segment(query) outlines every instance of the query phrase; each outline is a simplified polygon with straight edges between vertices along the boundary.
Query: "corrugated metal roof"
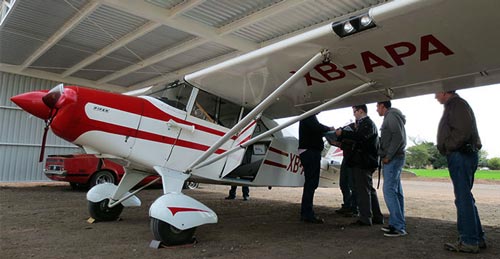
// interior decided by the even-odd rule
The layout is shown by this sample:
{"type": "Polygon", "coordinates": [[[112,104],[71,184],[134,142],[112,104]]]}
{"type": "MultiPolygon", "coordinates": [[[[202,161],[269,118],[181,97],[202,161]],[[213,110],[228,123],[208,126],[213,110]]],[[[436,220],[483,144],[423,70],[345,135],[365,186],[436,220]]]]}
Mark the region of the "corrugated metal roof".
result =
{"type": "Polygon", "coordinates": [[[186,1],[184,0],[146,0],[144,1],[152,4],[166,9],[170,9],[186,1]]]}
{"type": "Polygon", "coordinates": [[[131,42],[125,46],[116,51],[112,55],[117,55],[121,57],[129,57],[135,59],[137,62],[141,60],[152,56],[157,53],[179,44],[179,42],[184,42],[190,39],[194,38],[194,36],[185,32],[177,30],[174,28],[167,26],[160,26],[160,27],[146,34],[139,39],[131,42]]]}
{"type": "Polygon", "coordinates": [[[101,6],[88,17],[84,19],[81,23],[65,36],[64,40],[70,42],[90,47],[96,51],[112,43],[123,36],[139,27],[147,22],[147,20],[131,14],[119,11],[114,8],[106,6],[101,6]]]}
{"type": "Polygon", "coordinates": [[[182,15],[184,16],[207,25],[218,28],[240,19],[248,15],[282,1],[283,0],[256,0],[252,1],[240,0],[207,0],[182,15]]]}
{"type": "Polygon", "coordinates": [[[203,67],[207,61],[217,58],[220,62],[229,53],[242,54],[257,47],[261,47],[275,40],[292,36],[294,32],[308,30],[320,25],[384,2],[385,0],[213,0],[198,1],[166,0],[125,1],[97,0],[17,0],[11,12],[0,29],[0,64],[12,65],[20,73],[68,83],[85,82],[86,86],[100,88],[104,86],[121,87],[125,91],[147,86],[148,80],[163,83],[181,78],[182,74],[177,71],[192,72],[203,67]]]}

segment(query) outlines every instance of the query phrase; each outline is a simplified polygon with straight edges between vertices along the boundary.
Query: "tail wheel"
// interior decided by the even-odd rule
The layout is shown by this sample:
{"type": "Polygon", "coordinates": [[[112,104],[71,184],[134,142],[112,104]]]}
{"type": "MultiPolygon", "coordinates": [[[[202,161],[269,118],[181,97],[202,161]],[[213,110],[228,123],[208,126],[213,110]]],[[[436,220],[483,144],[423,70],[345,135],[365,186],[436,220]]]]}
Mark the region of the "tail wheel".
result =
{"type": "Polygon", "coordinates": [[[108,171],[102,170],[95,173],[94,173],[89,183],[90,188],[98,184],[106,183],[110,183],[115,184],[116,180],[116,179],[115,175],[112,172],[108,171]]]}
{"type": "Polygon", "coordinates": [[[190,243],[192,242],[194,233],[197,227],[194,227],[189,229],[183,230],[178,229],[171,225],[167,223],[155,218],[151,218],[150,225],[152,231],[156,240],[158,240],[167,245],[178,245],[190,243]]]}
{"type": "Polygon", "coordinates": [[[88,203],[88,207],[90,215],[90,216],[98,221],[111,221],[116,220],[120,217],[119,216],[123,210],[123,205],[119,204],[113,207],[112,208],[108,207],[109,199],[106,199],[99,202],[93,202],[89,201],[88,203]]]}

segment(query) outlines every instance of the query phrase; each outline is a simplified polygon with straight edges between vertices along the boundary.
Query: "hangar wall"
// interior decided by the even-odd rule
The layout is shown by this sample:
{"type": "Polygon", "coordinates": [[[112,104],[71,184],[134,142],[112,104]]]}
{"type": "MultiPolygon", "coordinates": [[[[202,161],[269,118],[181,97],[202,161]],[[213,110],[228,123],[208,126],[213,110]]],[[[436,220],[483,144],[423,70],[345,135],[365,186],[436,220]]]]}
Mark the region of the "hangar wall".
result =
{"type": "MultiPolygon", "coordinates": [[[[22,93],[36,90],[49,89],[58,84],[58,82],[18,75],[4,72],[0,72],[0,178],[0,182],[18,182],[41,181],[51,181],[43,173],[43,169],[44,163],[38,163],[44,126],[44,122],[40,119],[32,116],[22,110],[10,101],[10,97],[22,93]]],[[[81,149],[72,144],[57,137],[49,130],[46,144],[45,157],[49,154],[59,154],[82,153],[81,149]]]]}

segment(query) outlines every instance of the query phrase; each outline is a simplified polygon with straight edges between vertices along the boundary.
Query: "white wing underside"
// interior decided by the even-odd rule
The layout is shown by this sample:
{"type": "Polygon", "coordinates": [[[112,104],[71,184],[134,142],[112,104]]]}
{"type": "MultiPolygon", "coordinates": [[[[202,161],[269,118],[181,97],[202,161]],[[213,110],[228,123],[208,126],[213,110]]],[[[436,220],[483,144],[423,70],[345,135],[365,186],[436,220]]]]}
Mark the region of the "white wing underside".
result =
{"type": "Polygon", "coordinates": [[[445,90],[452,90],[486,85],[500,82],[500,55],[497,54],[500,42],[498,11],[500,7],[500,1],[482,0],[458,0],[450,1],[438,0],[410,1],[406,0],[392,2],[372,8],[369,12],[377,27],[342,38],[334,33],[330,24],[188,75],[184,78],[189,83],[234,102],[249,107],[254,107],[289,77],[314,55],[324,49],[328,49],[332,55],[332,64],[319,65],[301,80],[293,85],[278,101],[263,113],[270,118],[281,118],[299,114],[352,89],[368,80],[377,82],[375,86],[333,105],[331,109],[388,99],[388,88],[392,98],[401,98],[415,96],[445,90]],[[357,73],[362,77],[352,75],[350,71],[357,73]]]}

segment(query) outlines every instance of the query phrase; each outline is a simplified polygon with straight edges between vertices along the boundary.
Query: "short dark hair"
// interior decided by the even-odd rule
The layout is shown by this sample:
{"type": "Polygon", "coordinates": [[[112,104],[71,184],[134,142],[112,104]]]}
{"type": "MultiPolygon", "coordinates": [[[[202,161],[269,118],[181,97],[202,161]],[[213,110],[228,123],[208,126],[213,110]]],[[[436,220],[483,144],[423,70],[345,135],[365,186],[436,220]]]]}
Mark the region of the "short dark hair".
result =
{"type": "Polygon", "coordinates": [[[377,102],[378,105],[383,104],[385,108],[386,107],[387,109],[391,108],[392,105],[390,100],[386,101],[377,102]]]}
{"type": "Polygon", "coordinates": [[[363,105],[356,105],[351,107],[356,110],[357,110],[361,109],[362,110],[366,113],[367,113],[367,108],[366,104],[361,104],[363,105]]]}

